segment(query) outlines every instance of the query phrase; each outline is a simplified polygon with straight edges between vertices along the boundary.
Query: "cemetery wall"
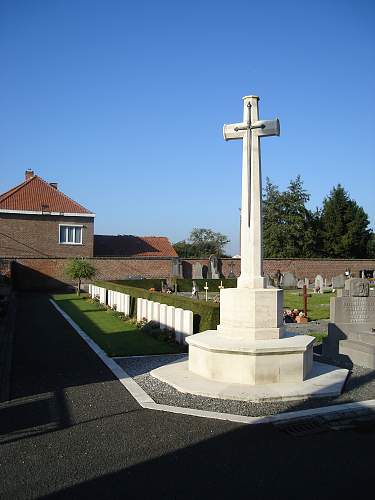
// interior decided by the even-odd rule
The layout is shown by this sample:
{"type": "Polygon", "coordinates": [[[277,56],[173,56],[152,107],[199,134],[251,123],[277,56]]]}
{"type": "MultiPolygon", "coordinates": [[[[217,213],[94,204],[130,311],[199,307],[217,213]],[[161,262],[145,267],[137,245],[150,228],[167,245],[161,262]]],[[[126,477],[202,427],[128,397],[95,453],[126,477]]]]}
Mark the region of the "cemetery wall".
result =
{"type": "Polygon", "coordinates": [[[375,270],[375,259],[364,259],[360,260],[342,259],[266,259],[264,262],[264,272],[269,275],[276,273],[278,269],[282,272],[292,272],[299,279],[306,277],[311,281],[314,281],[315,277],[319,274],[330,283],[332,277],[342,274],[347,270],[351,272],[353,277],[358,277],[361,270],[375,270]]]}
{"type": "MultiPolygon", "coordinates": [[[[330,281],[332,277],[344,273],[348,268],[354,276],[359,277],[359,272],[365,269],[371,270],[375,270],[375,259],[315,259],[264,259],[264,274],[271,275],[275,273],[279,270],[283,273],[288,272],[294,273],[298,279],[309,278],[310,281],[314,281],[315,277],[319,274],[330,281]]],[[[224,258],[219,261],[219,269],[222,275],[227,277],[232,269],[237,278],[240,272],[240,259],[224,258]]],[[[194,263],[198,262],[203,266],[208,266],[208,259],[183,259],[182,264],[184,278],[192,278],[192,267],[194,263]]]]}
{"type": "MultiPolygon", "coordinates": [[[[65,275],[64,270],[68,259],[64,258],[18,258],[13,260],[12,265],[12,278],[16,287],[23,290],[40,289],[54,289],[63,288],[72,283],[65,275]]],[[[97,269],[96,279],[101,280],[116,280],[125,279],[130,277],[159,278],[165,278],[171,276],[172,268],[172,259],[168,258],[154,258],[91,258],[87,260],[97,269]]]]}
{"type": "MultiPolygon", "coordinates": [[[[9,263],[13,260],[12,273],[16,286],[21,289],[55,289],[65,286],[70,283],[64,274],[67,258],[18,258],[14,260],[0,257],[4,270],[9,268],[9,263]]],[[[352,260],[330,259],[266,259],[264,262],[265,274],[274,274],[279,268],[282,273],[291,272],[295,274],[297,278],[302,279],[306,277],[312,282],[319,273],[330,283],[332,277],[344,273],[346,269],[350,270],[353,276],[359,276],[359,272],[364,269],[375,269],[375,259],[352,260]]],[[[133,277],[156,278],[167,278],[173,275],[173,259],[166,257],[145,257],[141,258],[89,258],[90,262],[97,268],[97,279],[104,280],[121,280],[133,277]]],[[[219,269],[222,275],[227,277],[232,269],[237,277],[240,271],[240,259],[234,259],[228,258],[219,260],[219,269]]],[[[184,278],[192,278],[192,265],[196,262],[200,262],[204,266],[208,266],[208,259],[182,259],[182,272],[184,278]]]]}

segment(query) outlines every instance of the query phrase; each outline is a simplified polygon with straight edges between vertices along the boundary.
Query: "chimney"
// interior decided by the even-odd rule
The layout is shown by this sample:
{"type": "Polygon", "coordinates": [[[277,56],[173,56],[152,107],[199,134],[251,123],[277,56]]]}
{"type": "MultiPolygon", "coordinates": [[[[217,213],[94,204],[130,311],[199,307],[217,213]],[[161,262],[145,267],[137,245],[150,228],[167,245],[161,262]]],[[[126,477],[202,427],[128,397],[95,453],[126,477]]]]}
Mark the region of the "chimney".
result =
{"type": "Polygon", "coordinates": [[[57,191],[58,187],[58,183],[54,182],[52,182],[51,181],[50,186],[56,189],[57,191]]]}
{"type": "Polygon", "coordinates": [[[25,180],[28,180],[34,176],[34,171],[30,169],[29,169],[25,171],[25,180]]]}

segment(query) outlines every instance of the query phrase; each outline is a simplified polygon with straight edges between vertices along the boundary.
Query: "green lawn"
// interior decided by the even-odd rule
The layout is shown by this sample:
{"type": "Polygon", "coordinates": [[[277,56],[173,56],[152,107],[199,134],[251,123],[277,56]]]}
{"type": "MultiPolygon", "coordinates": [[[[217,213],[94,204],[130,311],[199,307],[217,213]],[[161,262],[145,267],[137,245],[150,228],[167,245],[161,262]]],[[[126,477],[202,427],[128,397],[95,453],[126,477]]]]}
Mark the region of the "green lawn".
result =
{"type": "MultiPolygon", "coordinates": [[[[317,294],[311,293],[311,295],[308,299],[307,305],[308,311],[308,316],[309,320],[329,319],[330,311],[330,298],[336,295],[331,293],[317,294]]],[[[303,296],[301,290],[284,290],[284,308],[289,309],[303,309],[303,296]]]]}
{"type": "Polygon", "coordinates": [[[57,294],[52,297],[60,307],[110,356],[120,356],[162,354],[177,353],[182,352],[182,348],[177,344],[171,344],[155,338],[139,329],[132,323],[121,320],[112,313],[102,309],[96,304],[86,299],[84,296],[78,297],[74,294],[57,294]]]}

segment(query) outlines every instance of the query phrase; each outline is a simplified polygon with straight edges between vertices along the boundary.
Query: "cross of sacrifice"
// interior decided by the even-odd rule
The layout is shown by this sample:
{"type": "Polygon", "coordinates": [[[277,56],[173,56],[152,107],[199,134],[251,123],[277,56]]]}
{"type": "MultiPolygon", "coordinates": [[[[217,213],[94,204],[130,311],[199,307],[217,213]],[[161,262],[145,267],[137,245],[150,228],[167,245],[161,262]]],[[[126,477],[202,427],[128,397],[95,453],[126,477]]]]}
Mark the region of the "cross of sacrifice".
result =
{"type": "Polygon", "coordinates": [[[262,223],[262,196],[260,150],[260,137],[280,135],[279,119],[269,120],[259,120],[258,96],[244,96],[243,101],[243,122],[223,126],[224,140],[243,139],[242,186],[241,217],[241,273],[239,277],[237,287],[242,288],[266,288],[266,283],[263,274],[263,246],[262,223]]]}

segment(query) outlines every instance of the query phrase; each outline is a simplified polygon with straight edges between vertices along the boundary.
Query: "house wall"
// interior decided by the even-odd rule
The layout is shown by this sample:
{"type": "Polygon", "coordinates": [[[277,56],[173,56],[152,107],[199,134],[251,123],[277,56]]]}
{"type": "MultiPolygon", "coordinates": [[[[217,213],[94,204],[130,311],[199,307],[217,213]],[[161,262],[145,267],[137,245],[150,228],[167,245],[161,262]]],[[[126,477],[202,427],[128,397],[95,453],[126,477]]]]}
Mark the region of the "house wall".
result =
{"type": "Polygon", "coordinates": [[[39,215],[14,214],[0,213],[0,257],[72,257],[76,256],[93,257],[93,243],[94,219],[87,217],[79,217],[39,215]],[[78,224],[83,226],[83,245],[59,244],[59,224],[78,224]]]}

